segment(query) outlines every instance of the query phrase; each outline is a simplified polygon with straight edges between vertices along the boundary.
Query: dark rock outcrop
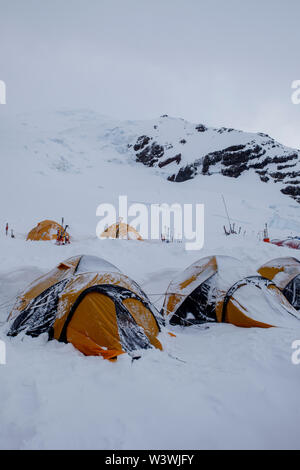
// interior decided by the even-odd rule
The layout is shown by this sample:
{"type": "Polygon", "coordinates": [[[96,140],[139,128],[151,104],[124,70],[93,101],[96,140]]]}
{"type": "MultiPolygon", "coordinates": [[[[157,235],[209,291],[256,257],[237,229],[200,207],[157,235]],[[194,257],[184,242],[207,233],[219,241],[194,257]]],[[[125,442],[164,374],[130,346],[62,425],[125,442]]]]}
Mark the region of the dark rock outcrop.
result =
{"type": "Polygon", "coordinates": [[[136,159],[137,161],[142,163],[147,166],[152,167],[164,154],[164,148],[160,145],[154,142],[150,145],[148,145],[141,151],[137,153],[136,154],[136,159]]]}
{"type": "Polygon", "coordinates": [[[150,131],[148,135],[141,135],[131,144],[127,146],[134,152],[135,160],[149,167],[156,167],[165,173],[167,180],[175,182],[182,182],[192,179],[198,174],[209,175],[218,173],[228,177],[237,178],[245,172],[250,171],[255,172],[260,180],[266,183],[273,182],[279,184],[280,191],[300,202],[300,151],[289,149],[278,143],[268,135],[263,133],[253,134],[246,134],[241,131],[223,127],[219,129],[209,128],[202,124],[194,126],[183,120],[177,120],[164,115],[158,123],[151,127],[155,134],[150,131]],[[218,150],[208,153],[203,152],[203,148],[213,148],[214,144],[218,150]],[[175,162],[178,166],[178,171],[174,172],[173,166],[168,167],[175,162]],[[174,137],[170,138],[172,127],[174,121],[174,137]],[[223,149],[221,143],[227,143],[223,149]],[[164,125],[167,130],[164,135],[164,125]],[[234,143],[228,146],[230,140],[234,143]]]}
{"type": "Polygon", "coordinates": [[[181,161],[181,154],[177,154],[175,157],[171,157],[163,161],[159,162],[158,166],[161,168],[175,161],[178,165],[181,161]]]}

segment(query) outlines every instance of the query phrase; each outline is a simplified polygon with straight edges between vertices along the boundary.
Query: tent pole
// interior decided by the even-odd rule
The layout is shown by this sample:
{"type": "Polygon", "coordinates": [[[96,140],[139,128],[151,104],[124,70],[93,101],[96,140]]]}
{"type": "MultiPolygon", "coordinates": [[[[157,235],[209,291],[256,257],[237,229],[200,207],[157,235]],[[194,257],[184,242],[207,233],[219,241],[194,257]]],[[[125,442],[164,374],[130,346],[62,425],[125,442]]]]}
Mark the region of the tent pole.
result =
{"type": "Polygon", "coordinates": [[[226,214],[228,219],[229,227],[229,233],[232,233],[231,228],[231,224],[228,211],[224,196],[223,195],[222,193],[222,197],[225,209],[226,214]]]}

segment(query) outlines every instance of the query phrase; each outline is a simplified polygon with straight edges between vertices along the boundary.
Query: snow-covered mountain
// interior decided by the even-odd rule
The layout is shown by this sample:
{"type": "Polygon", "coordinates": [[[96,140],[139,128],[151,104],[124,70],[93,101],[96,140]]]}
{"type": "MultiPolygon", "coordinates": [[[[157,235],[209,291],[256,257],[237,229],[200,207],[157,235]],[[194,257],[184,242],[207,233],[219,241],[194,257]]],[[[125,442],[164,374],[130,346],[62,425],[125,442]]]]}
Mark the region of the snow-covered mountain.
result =
{"type": "Polygon", "coordinates": [[[291,343],[300,338],[300,328],[244,329],[225,324],[186,328],[172,327],[175,338],[162,331],[163,352],[148,350],[140,361],[133,361],[125,355],[114,365],[96,357],[85,357],[70,345],[47,340],[44,336],[35,339],[27,337],[7,338],[6,319],[18,295],[32,281],[69,257],[84,254],[103,257],[137,282],[157,308],[161,308],[167,286],[182,270],[202,257],[218,254],[237,257],[250,275],[270,259],[282,256],[298,256],[298,251],[261,242],[258,232],[268,223],[271,238],[300,234],[299,205],[278,190],[284,188],[284,182],[264,184],[253,168],[234,179],[223,175],[221,171],[227,168],[222,159],[203,171],[204,161],[198,166],[193,178],[179,184],[169,180],[172,175],[211,153],[251,155],[241,150],[222,151],[234,146],[261,147],[267,152],[256,159],[290,157],[285,163],[268,163],[264,170],[286,172],[289,168],[278,170],[277,166],[298,163],[291,155],[296,152],[267,142],[267,137],[235,131],[200,130],[183,120],[163,117],[157,120],[140,122],[112,120],[89,111],[66,111],[13,116],[2,121],[0,128],[0,339],[7,343],[7,366],[1,366],[0,420],[3,431],[0,435],[0,448],[28,449],[63,448],[96,448],[119,449],[142,448],[298,448],[299,398],[299,368],[291,363],[291,343]],[[128,203],[203,203],[205,207],[205,244],[201,251],[186,251],[183,243],[162,243],[154,241],[99,240],[96,236],[96,207],[102,202],[118,204],[118,195],[128,195],[128,203]],[[63,215],[70,226],[72,244],[59,247],[50,242],[26,242],[26,233],[44,218],[59,220],[63,215]],[[155,142],[163,148],[163,153],[150,167],[136,162],[137,155],[155,142]],[[232,222],[243,228],[240,234],[226,237],[223,228],[227,221],[221,195],[225,197],[232,222]],[[5,222],[15,231],[16,239],[5,236],[5,222]],[[158,166],[158,164],[181,153],[181,160],[158,166]],[[150,140],[140,149],[134,147],[143,143],[142,135],[150,140]],[[74,411],[75,403],[80,403],[76,417],[74,411]],[[185,396],[185,407],[178,407],[185,396]]]}
{"type": "Polygon", "coordinates": [[[257,175],[257,179],[267,183],[276,183],[278,190],[300,202],[300,151],[282,145],[266,134],[249,133],[229,128],[209,128],[202,124],[193,124],[183,119],[170,117],[166,115],[154,120],[146,121],[119,121],[110,119],[90,111],[62,111],[42,116],[18,116],[18,141],[23,144],[24,155],[31,153],[35,155],[37,168],[46,161],[50,168],[61,172],[78,173],[86,168],[95,166],[99,153],[107,152],[107,160],[118,160],[123,163],[137,162],[152,168],[170,181],[181,182],[194,178],[198,175],[220,174],[228,177],[237,178],[245,172],[251,172],[257,175]],[[41,126],[40,122],[47,122],[47,134],[41,126]]]}
{"type": "Polygon", "coordinates": [[[136,141],[130,148],[134,154],[137,162],[143,163],[144,165],[161,169],[170,181],[181,182],[193,178],[199,174],[208,175],[219,173],[225,176],[237,178],[243,173],[250,170],[254,171],[264,183],[271,181],[279,184],[281,192],[290,196],[300,202],[300,151],[285,147],[267,135],[260,133],[256,134],[244,132],[230,128],[208,128],[203,124],[194,125],[182,119],[175,119],[164,115],[156,123],[148,127],[147,131],[138,137],[136,141]]]}

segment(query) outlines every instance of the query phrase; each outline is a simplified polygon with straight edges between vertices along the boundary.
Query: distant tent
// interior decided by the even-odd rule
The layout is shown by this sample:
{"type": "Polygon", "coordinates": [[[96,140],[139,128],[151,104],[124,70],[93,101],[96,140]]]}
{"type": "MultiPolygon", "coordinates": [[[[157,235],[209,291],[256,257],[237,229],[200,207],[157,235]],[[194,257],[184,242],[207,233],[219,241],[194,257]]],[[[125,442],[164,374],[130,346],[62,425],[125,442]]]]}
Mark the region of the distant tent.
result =
{"type": "MultiPolygon", "coordinates": [[[[56,240],[58,231],[59,231],[64,234],[64,229],[61,225],[54,221],[50,220],[45,220],[40,222],[39,222],[36,227],[35,227],[29,232],[27,236],[27,240],[39,241],[43,241],[56,240]]],[[[69,237],[68,233],[65,234],[69,237]]]]}
{"type": "Polygon", "coordinates": [[[78,256],[64,261],[51,271],[34,282],[29,287],[17,300],[8,320],[10,324],[9,336],[15,336],[21,333],[35,337],[48,332],[49,338],[72,344],[85,355],[92,355],[101,356],[107,359],[114,359],[119,355],[126,352],[132,354],[136,351],[154,347],[163,349],[157,337],[160,331],[157,313],[147,297],[135,282],[123,274],[112,264],[100,258],[93,256],[78,256]]]}
{"type": "Polygon", "coordinates": [[[118,222],[118,223],[112,225],[105,229],[103,233],[101,234],[101,238],[126,239],[131,240],[142,240],[141,236],[136,229],[128,224],[122,222],[118,222]]]}
{"type": "Polygon", "coordinates": [[[293,257],[283,257],[281,258],[277,258],[270,261],[259,268],[258,273],[276,284],[276,285],[283,293],[290,303],[296,310],[300,310],[300,261],[293,257]]]}
{"type": "Polygon", "coordinates": [[[273,326],[284,326],[289,319],[293,321],[300,321],[300,316],[297,312],[288,302],[274,283],[260,276],[247,276],[244,267],[241,262],[233,258],[225,256],[211,256],[199,260],[177,276],[170,284],[166,293],[162,313],[168,318],[171,325],[180,325],[184,326],[212,322],[226,322],[242,327],[258,327],[267,328],[273,326]]]}
{"type": "Polygon", "coordinates": [[[271,243],[281,247],[285,247],[293,249],[300,249],[300,239],[296,237],[292,237],[294,238],[280,239],[273,239],[269,242],[271,243]]]}

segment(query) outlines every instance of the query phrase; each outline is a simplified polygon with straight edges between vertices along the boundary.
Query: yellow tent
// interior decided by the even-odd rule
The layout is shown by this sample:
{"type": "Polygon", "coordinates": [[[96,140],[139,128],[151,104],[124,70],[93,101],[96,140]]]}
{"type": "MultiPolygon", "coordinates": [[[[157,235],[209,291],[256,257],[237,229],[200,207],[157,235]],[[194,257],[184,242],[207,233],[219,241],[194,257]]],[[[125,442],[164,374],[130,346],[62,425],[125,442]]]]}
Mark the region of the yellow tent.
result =
{"type": "MultiPolygon", "coordinates": [[[[61,225],[54,221],[50,220],[46,220],[39,222],[36,227],[35,227],[29,232],[27,236],[27,240],[39,241],[42,240],[44,241],[55,240],[57,239],[57,232],[63,233],[64,229],[61,225]]],[[[68,233],[65,234],[69,237],[68,233]]]]}
{"type": "Polygon", "coordinates": [[[300,310],[300,261],[293,257],[283,257],[274,259],[273,259],[260,267],[258,271],[260,275],[274,282],[279,289],[280,289],[291,304],[296,310],[300,310]]]}
{"type": "Polygon", "coordinates": [[[59,341],[72,343],[76,348],[86,355],[100,355],[107,359],[114,359],[119,355],[126,352],[132,354],[136,351],[153,347],[163,349],[157,337],[160,330],[157,313],[147,297],[135,282],[123,274],[112,264],[100,258],[92,256],[78,256],[61,263],[54,269],[33,283],[29,287],[17,300],[8,320],[10,324],[9,336],[15,336],[21,333],[34,336],[47,332],[50,339],[54,338],[59,341]]]}
{"type": "Polygon", "coordinates": [[[112,225],[105,229],[103,233],[101,234],[101,238],[125,239],[134,240],[142,240],[142,238],[135,228],[131,226],[128,224],[122,222],[118,222],[118,223],[112,225]]]}
{"type": "Polygon", "coordinates": [[[180,325],[185,326],[210,322],[225,322],[244,327],[260,327],[267,328],[273,326],[281,326],[290,320],[299,322],[300,316],[296,310],[291,306],[274,283],[260,276],[247,276],[243,265],[234,258],[223,256],[211,256],[199,260],[177,276],[170,284],[166,293],[162,312],[172,325],[180,325]]]}

